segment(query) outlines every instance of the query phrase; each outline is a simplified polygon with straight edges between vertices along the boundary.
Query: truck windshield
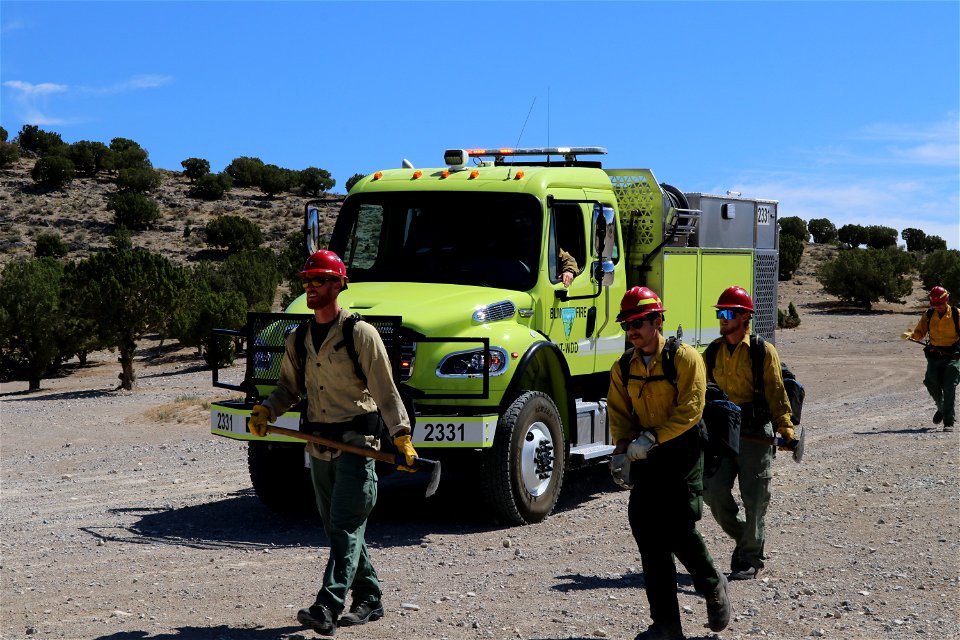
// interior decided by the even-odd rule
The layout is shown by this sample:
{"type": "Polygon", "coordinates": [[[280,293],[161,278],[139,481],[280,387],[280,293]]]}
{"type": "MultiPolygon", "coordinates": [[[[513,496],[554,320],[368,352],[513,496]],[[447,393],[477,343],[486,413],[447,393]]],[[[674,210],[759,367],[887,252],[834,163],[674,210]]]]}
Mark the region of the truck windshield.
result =
{"type": "Polygon", "coordinates": [[[534,287],[538,276],[542,235],[542,208],[539,200],[528,194],[445,192],[360,193],[346,200],[336,223],[329,247],[346,261],[351,282],[420,282],[483,286],[525,291],[534,287]]]}

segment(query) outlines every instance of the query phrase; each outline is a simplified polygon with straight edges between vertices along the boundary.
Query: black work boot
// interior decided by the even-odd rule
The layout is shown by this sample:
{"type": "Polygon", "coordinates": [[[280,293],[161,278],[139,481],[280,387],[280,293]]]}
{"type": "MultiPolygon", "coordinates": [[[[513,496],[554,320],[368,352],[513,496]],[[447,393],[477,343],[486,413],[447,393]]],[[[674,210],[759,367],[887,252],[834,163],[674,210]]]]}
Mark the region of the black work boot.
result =
{"type": "Polygon", "coordinates": [[[302,625],[315,631],[321,635],[331,636],[335,634],[337,626],[336,619],[329,607],[318,602],[308,608],[300,609],[297,615],[297,619],[302,625]]]}
{"type": "Polygon", "coordinates": [[[708,625],[711,630],[715,632],[719,632],[726,628],[730,621],[731,609],[727,593],[727,583],[726,578],[721,574],[719,574],[720,582],[714,591],[706,596],[706,602],[708,617],[708,625]]]}
{"type": "Polygon", "coordinates": [[[933,424],[940,424],[942,421],[942,414],[940,410],[937,410],[934,414],[932,420],[933,424]]]}
{"type": "Polygon", "coordinates": [[[634,640],[685,640],[680,622],[666,624],[654,622],[647,629],[636,636],[634,640]]]}
{"type": "Polygon", "coordinates": [[[954,431],[954,424],[952,423],[944,423],[943,430],[945,432],[950,432],[954,431]]]}
{"type": "Polygon", "coordinates": [[[358,624],[364,624],[378,620],[383,617],[383,603],[378,600],[364,600],[360,602],[354,600],[352,605],[350,605],[350,612],[343,614],[337,624],[342,627],[351,627],[358,624]]]}

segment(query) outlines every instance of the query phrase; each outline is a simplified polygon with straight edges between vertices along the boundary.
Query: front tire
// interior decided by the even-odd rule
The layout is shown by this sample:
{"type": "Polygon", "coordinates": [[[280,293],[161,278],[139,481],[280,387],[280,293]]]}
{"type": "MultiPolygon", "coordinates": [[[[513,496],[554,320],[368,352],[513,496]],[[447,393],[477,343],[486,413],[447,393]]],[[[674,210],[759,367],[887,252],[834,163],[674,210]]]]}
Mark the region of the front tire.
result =
{"type": "Polygon", "coordinates": [[[248,468],[253,487],[260,500],[271,510],[283,513],[315,513],[317,510],[309,467],[305,467],[304,446],[299,444],[256,441],[248,441],[248,468]]]}
{"type": "Polygon", "coordinates": [[[510,404],[499,421],[493,446],[485,452],[483,468],[484,493],[498,517],[516,524],[530,524],[542,521],[554,508],[561,488],[565,469],[565,446],[560,415],[552,399],[542,392],[526,391],[510,404]]]}

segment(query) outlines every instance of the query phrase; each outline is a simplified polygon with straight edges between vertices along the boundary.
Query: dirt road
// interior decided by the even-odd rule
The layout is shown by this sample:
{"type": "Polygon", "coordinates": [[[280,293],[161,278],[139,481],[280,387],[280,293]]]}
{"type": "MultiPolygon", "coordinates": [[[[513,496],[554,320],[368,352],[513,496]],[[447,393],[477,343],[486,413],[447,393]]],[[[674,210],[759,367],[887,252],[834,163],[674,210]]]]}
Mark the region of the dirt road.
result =
{"type": "MultiPolygon", "coordinates": [[[[0,391],[2,485],[0,631],[1,638],[74,638],[108,640],[267,640],[318,637],[296,625],[295,611],[313,600],[326,558],[326,542],[317,520],[279,517],[264,509],[249,489],[244,445],[210,435],[203,402],[223,395],[209,385],[209,376],[185,351],[138,359],[139,391],[114,392],[119,365],[108,352],[64,378],[44,381],[40,393],[24,394],[25,383],[5,384],[0,391]]],[[[807,457],[799,466],[783,454],[775,460],[774,500],[767,520],[769,565],[761,580],[731,585],[734,619],[721,635],[706,631],[704,605],[682,572],[684,631],[693,638],[960,638],[958,591],[960,527],[957,463],[960,433],[942,433],[929,422],[933,407],[921,385],[923,359],[918,347],[897,338],[918,319],[919,307],[897,307],[868,314],[839,314],[813,302],[800,308],[802,326],[777,334],[780,353],[806,386],[807,457]]],[[[339,630],[336,637],[411,640],[423,638],[632,638],[647,622],[639,558],[627,528],[626,493],[616,489],[604,469],[570,474],[557,511],[542,524],[518,528],[491,523],[475,510],[468,482],[446,467],[440,493],[425,502],[416,481],[385,481],[367,536],[384,585],[387,615],[375,624],[339,630]]],[[[726,566],[732,546],[707,513],[700,528],[719,565],[726,566]]]]}

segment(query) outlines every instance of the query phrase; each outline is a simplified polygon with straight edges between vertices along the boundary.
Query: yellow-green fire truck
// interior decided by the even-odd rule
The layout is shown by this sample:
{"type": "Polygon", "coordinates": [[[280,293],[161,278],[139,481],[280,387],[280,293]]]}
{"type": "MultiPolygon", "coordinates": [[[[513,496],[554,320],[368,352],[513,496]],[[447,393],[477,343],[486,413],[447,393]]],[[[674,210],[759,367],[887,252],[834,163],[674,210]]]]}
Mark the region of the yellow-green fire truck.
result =
{"type": "MultiPolygon", "coordinates": [[[[447,150],[442,167],[380,170],[356,183],[343,202],[328,246],[346,262],[351,285],[338,298],[344,308],[361,314],[379,329],[393,361],[395,379],[411,413],[414,445],[423,457],[445,460],[478,456],[481,493],[499,519],[520,524],[540,521],[553,510],[568,468],[607,460],[612,450],[605,401],[611,367],[629,344],[615,319],[626,288],[644,284],[660,294],[666,309],[663,331],[701,349],[720,334],[713,304],[726,287],[740,284],[752,294],[757,308],[753,332],[772,342],[777,318],[778,225],[777,201],[683,192],[657,180],[649,169],[605,169],[595,157],[607,151],[599,147],[447,150]],[[561,248],[577,261],[578,274],[565,289],[558,265],[561,248]]],[[[214,385],[245,391],[245,400],[213,405],[212,433],[248,442],[250,476],[259,498],[275,508],[313,502],[301,442],[274,435],[254,439],[245,426],[251,405],[268,395],[278,376],[284,337],[309,314],[303,295],[282,314],[251,314],[242,333],[248,346],[245,380],[237,385],[223,382],[214,371],[214,385]]],[[[307,253],[320,248],[320,202],[306,204],[307,253]]],[[[299,415],[291,410],[277,421],[278,426],[298,429],[299,415]]]]}

